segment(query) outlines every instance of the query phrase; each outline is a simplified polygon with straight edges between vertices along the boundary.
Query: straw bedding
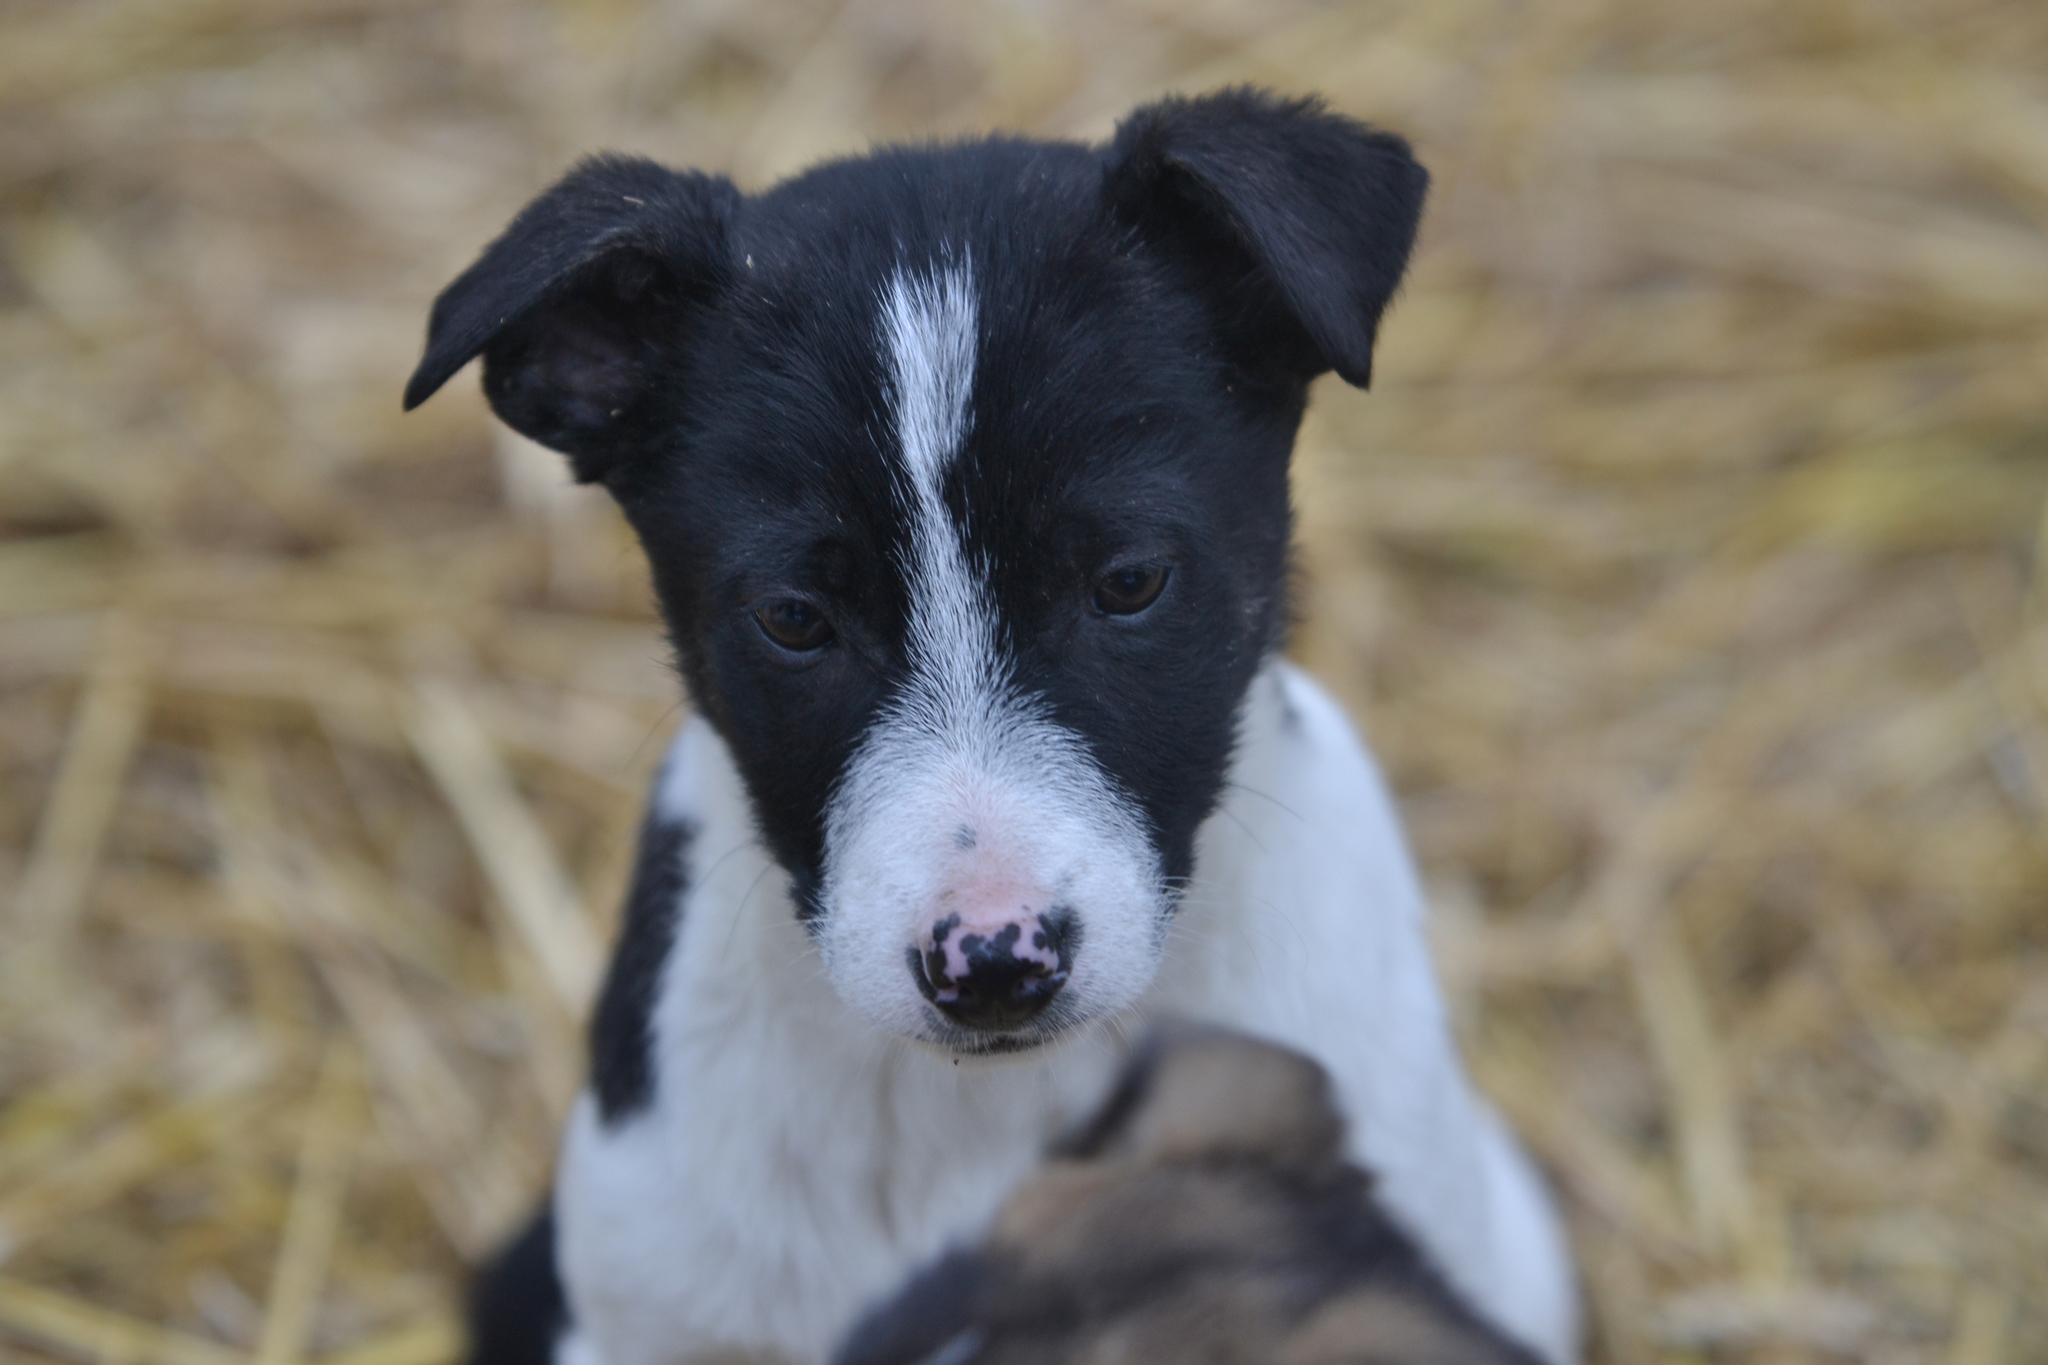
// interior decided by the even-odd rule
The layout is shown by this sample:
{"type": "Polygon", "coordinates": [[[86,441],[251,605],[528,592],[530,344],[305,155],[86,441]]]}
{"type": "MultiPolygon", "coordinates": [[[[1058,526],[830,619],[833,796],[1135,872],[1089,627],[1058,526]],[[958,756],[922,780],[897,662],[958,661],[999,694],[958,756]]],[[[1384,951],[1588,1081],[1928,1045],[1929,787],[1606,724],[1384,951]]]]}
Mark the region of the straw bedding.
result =
{"type": "Polygon", "coordinates": [[[1373,393],[1324,386],[1301,444],[1302,656],[1352,705],[1398,785],[1432,886],[1441,952],[1475,1068],[1555,1174],[1571,1212],[1601,1361],[2048,1361],[2048,611],[2040,562],[2048,446],[2048,8],[2027,0],[1735,0],[1722,4],[1406,0],[1350,5],[1214,0],[496,4],[481,0],[18,0],[0,14],[0,1326],[0,1355],[143,1365],[428,1365],[450,1358],[459,1267],[517,1219],[546,1179],[555,1120],[578,1081],[578,1026],[624,877],[640,790],[680,712],[635,550],[604,501],[493,427],[471,383],[402,419],[397,402],[432,292],[571,156],[603,144],[730,171],[750,186],[871,137],[1010,128],[1095,137],[1139,97],[1242,80],[1327,92],[1340,108],[1411,133],[1438,180],[1414,277],[1387,324],[1373,393]]]}

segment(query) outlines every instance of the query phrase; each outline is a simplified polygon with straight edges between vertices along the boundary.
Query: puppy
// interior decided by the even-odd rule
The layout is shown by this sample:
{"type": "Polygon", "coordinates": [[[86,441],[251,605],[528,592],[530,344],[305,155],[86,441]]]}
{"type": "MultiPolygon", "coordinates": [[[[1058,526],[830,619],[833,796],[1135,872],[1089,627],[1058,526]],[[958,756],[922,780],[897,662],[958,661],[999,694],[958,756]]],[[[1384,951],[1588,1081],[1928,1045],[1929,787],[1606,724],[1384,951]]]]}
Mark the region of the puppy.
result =
{"type": "Polygon", "coordinates": [[[612,493],[641,538],[694,712],[656,781],[624,929],[593,1017],[590,1083],[568,1120],[552,1204],[478,1300],[512,1317],[478,1322],[477,1344],[539,1342],[564,1362],[658,1365],[735,1350],[820,1361],[859,1307],[987,1218],[1048,1142],[1101,1097],[1131,1025],[1159,1009],[1255,1031],[1320,1059],[1388,1207],[1489,1319],[1558,1362],[1574,1353],[1570,1269],[1538,1178],[1463,1077],[1424,946],[1419,892],[1388,795],[1338,707],[1276,654],[1287,617],[1289,452],[1315,375],[1366,383],[1379,318],[1405,267],[1428,179],[1403,142],[1302,101],[1237,90],[1139,108],[1102,147],[999,137],[835,160],[751,197],[721,178],[613,156],[586,161],[529,207],[436,302],[407,405],[421,403],[477,354],[496,414],[612,493]]]}
{"type": "Polygon", "coordinates": [[[981,1245],[942,1257],[864,1319],[834,1358],[834,1365],[1507,1365],[1537,1365],[1534,1357],[1474,1317],[1374,1201],[1368,1176],[1343,1158],[1343,1128],[1323,1068],[1301,1054],[1225,1032],[1184,1029],[1163,1033],[1131,1066],[1103,1109],[1006,1200],[981,1245]]]}

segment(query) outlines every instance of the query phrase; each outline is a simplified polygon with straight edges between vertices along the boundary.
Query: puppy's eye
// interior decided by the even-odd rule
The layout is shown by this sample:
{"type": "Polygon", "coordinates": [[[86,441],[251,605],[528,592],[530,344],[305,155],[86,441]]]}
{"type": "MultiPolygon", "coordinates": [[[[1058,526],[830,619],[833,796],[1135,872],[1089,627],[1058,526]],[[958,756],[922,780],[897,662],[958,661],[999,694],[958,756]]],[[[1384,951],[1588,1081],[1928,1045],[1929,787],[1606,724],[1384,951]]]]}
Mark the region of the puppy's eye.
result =
{"type": "Polygon", "coordinates": [[[823,647],[835,637],[833,627],[824,615],[809,604],[799,599],[787,598],[773,601],[757,608],[754,616],[761,630],[774,643],[792,652],[811,652],[823,647]]]}
{"type": "Polygon", "coordinates": [[[1104,576],[1096,585],[1092,601],[1096,610],[1106,615],[1134,615],[1143,611],[1157,600],[1168,580],[1169,570],[1165,565],[1143,565],[1118,569],[1104,576]]]}

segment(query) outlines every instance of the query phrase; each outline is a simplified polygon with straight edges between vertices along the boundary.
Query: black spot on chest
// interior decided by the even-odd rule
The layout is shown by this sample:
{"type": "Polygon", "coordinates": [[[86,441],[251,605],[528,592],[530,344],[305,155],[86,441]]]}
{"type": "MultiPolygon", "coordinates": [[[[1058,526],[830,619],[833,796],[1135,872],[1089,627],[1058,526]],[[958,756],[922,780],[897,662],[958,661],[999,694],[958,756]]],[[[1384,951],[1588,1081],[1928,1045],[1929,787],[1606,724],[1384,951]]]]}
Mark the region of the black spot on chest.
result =
{"type": "Polygon", "coordinates": [[[688,822],[663,820],[652,803],[641,831],[637,858],[622,918],[621,932],[592,1018],[590,1041],[591,1084],[604,1122],[613,1124],[647,1107],[654,1095],[652,1018],[662,970],[675,944],[687,882],[686,858],[695,830],[688,822]]]}

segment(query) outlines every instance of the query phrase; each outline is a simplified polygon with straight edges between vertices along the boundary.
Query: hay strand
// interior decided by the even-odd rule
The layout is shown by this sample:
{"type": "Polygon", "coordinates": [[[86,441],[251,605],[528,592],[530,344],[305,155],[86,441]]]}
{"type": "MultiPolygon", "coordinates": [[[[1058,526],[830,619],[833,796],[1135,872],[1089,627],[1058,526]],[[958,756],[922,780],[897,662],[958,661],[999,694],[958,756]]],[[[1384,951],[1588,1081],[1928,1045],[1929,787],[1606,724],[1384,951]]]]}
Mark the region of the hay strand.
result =
{"type": "Polygon", "coordinates": [[[47,802],[43,807],[15,898],[14,929],[32,944],[63,943],[71,935],[83,895],[123,786],[123,779],[144,724],[149,694],[136,657],[139,647],[133,626],[118,612],[105,621],[97,656],[87,675],[47,802]]]}
{"type": "Polygon", "coordinates": [[[555,993],[558,1003],[573,1017],[580,1017],[589,1007],[602,966],[600,946],[583,913],[577,891],[550,852],[546,834],[530,814],[483,729],[459,694],[437,679],[421,679],[415,686],[416,707],[406,723],[413,745],[457,815],[519,938],[555,993]]]}
{"type": "Polygon", "coordinates": [[[338,1231],[356,1132],[358,1061],[347,1042],[330,1044],[305,1120],[294,1185],[264,1310],[254,1365],[295,1365],[302,1360],[338,1231]]]}
{"type": "Polygon", "coordinates": [[[0,1328],[83,1362],[117,1362],[121,1365],[244,1365],[242,1354],[217,1344],[130,1318],[51,1290],[0,1277],[0,1328]]]}

